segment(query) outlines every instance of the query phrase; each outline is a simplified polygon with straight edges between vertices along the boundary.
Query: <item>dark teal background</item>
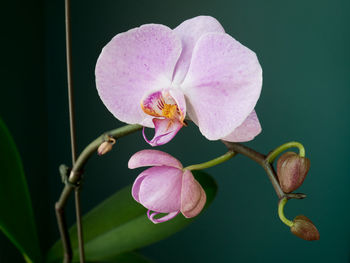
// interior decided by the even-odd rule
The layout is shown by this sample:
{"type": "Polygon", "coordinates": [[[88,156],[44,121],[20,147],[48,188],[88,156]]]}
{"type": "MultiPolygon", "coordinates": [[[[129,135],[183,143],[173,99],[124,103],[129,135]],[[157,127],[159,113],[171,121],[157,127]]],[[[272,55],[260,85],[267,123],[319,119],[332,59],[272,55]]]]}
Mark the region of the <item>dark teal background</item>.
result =
{"type": "MultiPolygon", "coordinates": [[[[72,1],[73,67],[76,108],[77,140],[79,151],[102,132],[122,125],[108,112],[97,95],[94,80],[94,66],[102,47],[116,34],[146,23],[159,23],[174,27],[186,19],[202,14],[214,16],[221,22],[227,32],[248,47],[256,52],[263,69],[264,84],[262,93],[256,109],[264,131],[248,145],[264,153],[285,142],[295,140],[302,142],[311,161],[311,169],[300,191],[308,194],[307,200],[291,200],[286,207],[286,216],[292,218],[299,214],[305,214],[315,222],[322,237],[318,242],[306,242],[290,234],[288,228],[279,221],[277,214],[277,198],[262,168],[243,156],[238,156],[228,163],[208,169],[218,182],[219,192],[212,206],[197,219],[190,227],[166,240],[141,250],[156,262],[328,262],[350,262],[349,200],[350,170],[349,158],[350,134],[349,105],[350,101],[350,4],[349,0],[319,1],[228,1],[122,1],[103,0],[97,1],[72,1]]],[[[2,4],[2,46],[0,114],[9,127],[20,150],[29,184],[43,249],[49,248],[58,237],[53,207],[62,188],[57,167],[62,163],[70,164],[70,156],[65,61],[64,16],[64,1],[30,1],[16,0],[2,4]]],[[[121,187],[132,182],[138,173],[127,169],[127,161],[134,152],[149,147],[138,133],[118,141],[113,152],[101,158],[94,156],[86,168],[82,205],[85,212],[121,187]]],[[[224,153],[225,147],[219,142],[206,141],[193,124],[182,130],[168,145],[157,149],[167,151],[187,165],[208,160],[224,153]]],[[[0,262],[21,262],[21,257],[4,236],[0,236],[0,262]]],[[[75,222],[72,201],[67,208],[69,223],[75,222]]]]}

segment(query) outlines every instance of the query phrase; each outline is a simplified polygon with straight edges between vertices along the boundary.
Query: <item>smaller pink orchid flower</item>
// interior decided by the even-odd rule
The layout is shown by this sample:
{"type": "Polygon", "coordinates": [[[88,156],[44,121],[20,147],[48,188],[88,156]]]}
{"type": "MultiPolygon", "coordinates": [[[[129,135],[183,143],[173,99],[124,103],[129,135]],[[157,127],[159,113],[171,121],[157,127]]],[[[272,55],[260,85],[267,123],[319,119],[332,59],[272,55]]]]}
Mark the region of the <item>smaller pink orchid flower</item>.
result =
{"type": "Polygon", "coordinates": [[[132,188],[132,195],[134,199],[148,209],[147,216],[155,224],[167,221],[173,218],[181,212],[187,218],[192,218],[199,214],[203,208],[206,202],[206,195],[204,190],[189,170],[184,170],[182,164],[176,159],[170,155],[164,152],[156,150],[143,150],[134,154],[130,159],[127,166],[131,169],[148,166],[154,166],[142,172],[136,179],[132,188]],[[168,214],[160,218],[154,218],[161,213],[168,214]]]}

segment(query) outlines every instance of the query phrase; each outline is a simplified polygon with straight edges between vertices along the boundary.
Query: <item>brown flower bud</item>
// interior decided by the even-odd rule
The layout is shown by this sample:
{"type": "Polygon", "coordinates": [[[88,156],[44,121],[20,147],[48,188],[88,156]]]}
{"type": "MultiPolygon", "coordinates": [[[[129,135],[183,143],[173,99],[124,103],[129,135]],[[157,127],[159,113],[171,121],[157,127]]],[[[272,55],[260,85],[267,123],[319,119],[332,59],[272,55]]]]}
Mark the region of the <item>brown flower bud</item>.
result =
{"type": "Polygon", "coordinates": [[[98,151],[98,155],[100,155],[100,156],[105,154],[112,150],[113,145],[111,143],[107,142],[103,142],[98,148],[97,153],[98,151]]]}
{"type": "Polygon", "coordinates": [[[112,148],[116,141],[113,137],[109,137],[108,140],[109,141],[106,141],[100,144],[100,146],[99,146],[97,151],[100,156],[105,154],[112,150],[112,148]]]}
{"type": "Polygon", "coordinates": [[[279,181],[281,187],[284,192],[289,193],[295,190],[301,186],[309,170],[310,166],[310,160],[304,157],[300,157],[299,155],[294,152],[286,152],[278,159],[277,166],[277,174],[279,181]]]}
{"type": "Polygon", "coordinates": [[[295,217],[293,221],[294,225],[290,228],[292,233],[300,238],[308,241],[319,240],[320,236],[320,235],[317,229],[310,219],[303,215],[299,215],[295,217]]]}

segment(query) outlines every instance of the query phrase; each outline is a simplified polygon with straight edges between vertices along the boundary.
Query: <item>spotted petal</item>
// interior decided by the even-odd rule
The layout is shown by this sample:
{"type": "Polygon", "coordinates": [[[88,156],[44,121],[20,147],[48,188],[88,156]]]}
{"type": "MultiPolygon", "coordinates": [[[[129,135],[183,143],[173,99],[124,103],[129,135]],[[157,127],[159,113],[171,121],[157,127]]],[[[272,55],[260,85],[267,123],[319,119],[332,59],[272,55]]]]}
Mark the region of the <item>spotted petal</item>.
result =
{"type": "Polygon", "coordinates": [[[182,52],[178,62],[175,69],[174,77],[173,82],[179,84],[184,80],[190,65],[193,50],[198,39],[204,35],[211,32],[218,32],[223,33],[225,32],[223,28],[219,22],[214,18],[210,16],[198,16],[191,19],[186,20],[174,29],[174,31],[180,38],[182,42],[182,52]]]}
{"type": "Polygon", "coordinates": [[[169,154],[158,150],[153,150],[149,149],[151,150],[143,150],[136,153],[130,158],[128,164],[128,168],[131,169],[147,166],[165,166],[174,167],[179,169],[183,168],[182,164],[175,158],[169,154]]]}
{"type": "Polygon", "coordinates": [[[155,24],[148,24],[117,35],[104,47],[98,59],[95,70],[97,90],[103,102],[112,114],[121,121],[128,123],[144,123],[145,118],[150,117],[143,112],[139,104],[145,93],[149,92],[157,88],[161,89],[170,87],[171,82],[174,69],[182,49],[180,40],[172,30],[166,26],[155,24]]]}
{"type": "Polygon", "coordinates": [[[215,140],[220,139],[228,135],[244,121],[253,110],[256,104],[260,94],[262,83],[262,70],[255,53],[244,46],[227,34],[221,33],[208,33],[199,39],[194,49],[192,59],[189,70],[183,83],[181,86],[189,103],[187,110],[190,117],[198,126],[203,135],[210,140],[215,140]]]}
{"type": "Polygon", "coordinates": [[[262,131],[261,126],[257,116],[255,110],[254,110],[239,127],[236,128],[232,133],[227,136],[223,138],[223,140],[233,142],[244,142],[252,140],[262,131]]]}
{"type": "Polygon", "coordinates": [[[138,198],[139,198],[141,204],[148,209],[161,213],[168,213],[180,210],[180,201],[182,178],[182,170],[176,168],[164,166],[154,167],[147,169],[147,175],[142,181],[140,185],[138,198]]]}

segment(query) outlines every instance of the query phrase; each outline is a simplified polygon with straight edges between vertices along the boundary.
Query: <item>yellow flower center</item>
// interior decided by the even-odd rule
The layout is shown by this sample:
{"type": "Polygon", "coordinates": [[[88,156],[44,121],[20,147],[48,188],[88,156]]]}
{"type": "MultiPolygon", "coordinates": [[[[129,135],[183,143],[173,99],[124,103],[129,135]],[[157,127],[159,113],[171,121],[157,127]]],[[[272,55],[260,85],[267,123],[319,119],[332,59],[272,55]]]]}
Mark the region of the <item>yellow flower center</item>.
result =
{"type": "Polygon", "coordinates": [[[186,126],[184,119],[185,117],[179,108],[174,98],[170,96],[169,92],[159,92],[161,91],[150,94],[141,100],[141,107],[144,112],[149,115],[156,117],[164,117],[172,121],[170,123],[174,121],[179,121],[186,126]]]}
{"type": "Polygon", "coordinates": [[[168,104],[164,103],[164,107],[162,109],[162,115],[167,118],[171,119],[175,119],[177,117],[178,113],[178,109],[177,105],[172,104],[168,104]]]}

